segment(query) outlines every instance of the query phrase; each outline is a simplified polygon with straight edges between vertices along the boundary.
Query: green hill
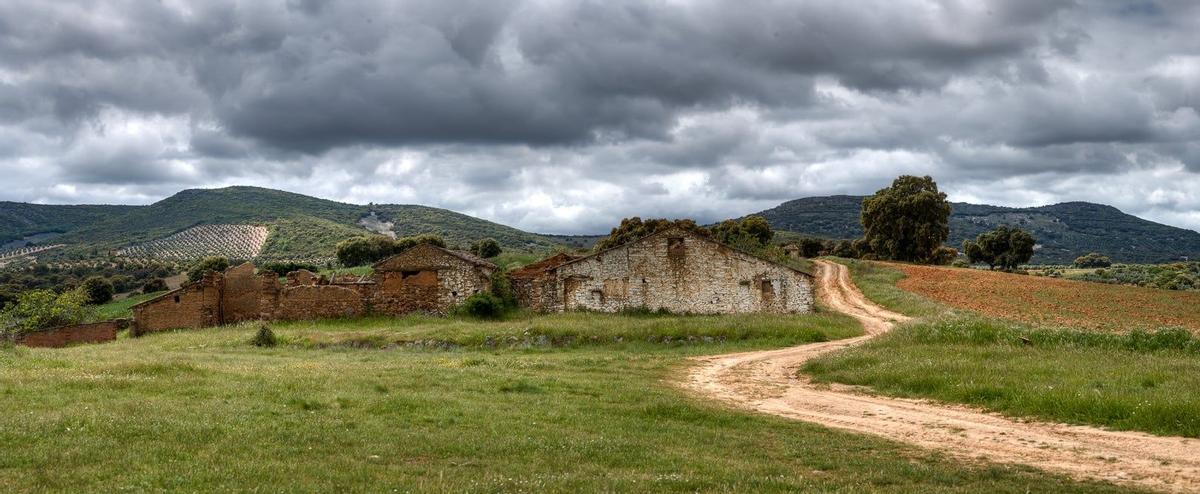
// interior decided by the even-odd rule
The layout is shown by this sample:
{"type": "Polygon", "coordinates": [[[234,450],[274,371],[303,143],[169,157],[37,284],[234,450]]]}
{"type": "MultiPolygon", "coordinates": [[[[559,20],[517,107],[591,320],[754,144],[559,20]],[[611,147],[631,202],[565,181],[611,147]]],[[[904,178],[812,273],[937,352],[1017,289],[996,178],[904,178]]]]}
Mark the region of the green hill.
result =
{"type": "MultiPolygon", "coordinates": [[[[109,217],[120,215],[137,208],[136,206],[90,205],[47,205],[0,201],[0,245],[6,245],[25,238],[42,234],[60,234],[72,231],[95,223],[109,217]]],[[[41,235],[47,237],[52,235],[41,235]]]]}
{"type": "MultiPolygon", "coordinates": [[[[199,225],[226,224],[253,224],[266,226],[271,231],[259,257],[271,259],[330,257],[336,243],[351,236],[371,233],[359,222],[369,217],[389,224],[397,237],[429,232],[442,235],[449,243],[463,245],[484,237],[496,238],[507,250],[541,250],[553,248],[557,243],[538,235],[448,210],[416,205],[354,205],[265,188],[238,186],[218,189],[188,189],[148,206],[44,206],[16,203],[0,203],[0,232],[11,232],[8,239],[18,239],[29,234],[50,231],[62,233],[54,241],[69,246],[52,254],[56,258],[83,258],[110,253],[120,248],[160,239],[199,225]]],[[[377,231],[381,223],[373,223],[377,231]]]]}
{"type": "MultiPolygon", "coordinates": [[[[966,239],[1002,224],[1013,225],[1030,231],[1038,241],[1039,247],[1033,259],[1035,263],[1061,264],[1070,263],[1075,257],[1091,252],[1099,252],[1121,262],[1134,263],[1154,263],[1176,261],[1183,257],[1200,258],[1200,233],[1156,223],[1126,214],[1111,206],[1082,202],[1069,202],[1054,205],[1025,208],[1014,208],[953,202],[949,245],[957,247],[966,239]]],[[[826,238],[840,239],[861,237],[862,231],[859,216],[863,196],[848,196],[842,195],[797,199],[758,213],[763,216],[777,229],[826,238]]]]}

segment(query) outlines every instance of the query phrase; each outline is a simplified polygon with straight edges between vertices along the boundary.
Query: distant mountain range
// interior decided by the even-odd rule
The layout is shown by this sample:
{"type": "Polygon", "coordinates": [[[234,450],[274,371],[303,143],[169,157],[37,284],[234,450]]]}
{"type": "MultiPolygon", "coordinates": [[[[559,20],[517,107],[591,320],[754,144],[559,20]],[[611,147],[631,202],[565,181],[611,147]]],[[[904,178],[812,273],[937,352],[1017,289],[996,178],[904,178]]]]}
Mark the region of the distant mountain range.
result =
{"type": "MultiPolygon", "coordinates": [[[[257,231],[253,229],[194,229],[207,233],[189,236],[187,232],[200,225],[264,225],[269,232],[264,243],[259,235],[260,259],[315,259],[332,257],[335,244],[346,238],[373,232],[402,236],[429,233],[440,234],[450,243],[465,246],[477,239],[495,237],[506,249],[539,252],[565,247],[589,248],[601,235],[547,235],[532,233],[448,210],[418,205],[354,205],[264,188],[238,186],[218,189],[188,189],[148,206],[41,205],[0,201],[0,252],[11,251],[29,242],[66,245],[38,255],[40,259],[83,259],[106,256],[124,248],[141,245],[161,245],[172,238],[193,243],[238,242],[243,249],[248,239],[222,239],[216,232],[257,231]]],[[[1165,262],[1187,257],[1200,260],[1200,233],[1146,221],[1105,205],[1076,202],[1031,208],[1015,208],[953,203],[950,244],[957,247],[963,240],[1000,224],[1011,224],[1029,230],[1040,242],[1034,262],[1067,263],[1083,253],[1095,251],[1125,262],[1165,262]]],[[[851,239],[863,235],[858,219],[863,196],[828,196],[792,200],[760,213],[778,230],[831,239],[851,239]]],[[[218,253],[221,246],[211,246],[218,253]]]]}
{"type": "MultiPolygon", "coordinates": [[[[1200,259],[1200,233],[1148,221],[1122,212],[1112,206],[1083,202],[1069,202],[1053,205],[1025,208],[1015,208],[952,202],[949,245],[959,247],[964,239],[973,239],[980,233],[1002,224],[1009,224],[1029,231],[1038,242],[1033,263],[1065,264],[1088,252],[1098,252],[1119,261],[1133,263],[1155,263],[1175,261],[1185,258],[1200,259]]],[[[830,239],[849,239],[861,237],[863,232],[859,219],[863,196],[840,195],[797,199],[759,213],[777,229],[830,239]]]]}

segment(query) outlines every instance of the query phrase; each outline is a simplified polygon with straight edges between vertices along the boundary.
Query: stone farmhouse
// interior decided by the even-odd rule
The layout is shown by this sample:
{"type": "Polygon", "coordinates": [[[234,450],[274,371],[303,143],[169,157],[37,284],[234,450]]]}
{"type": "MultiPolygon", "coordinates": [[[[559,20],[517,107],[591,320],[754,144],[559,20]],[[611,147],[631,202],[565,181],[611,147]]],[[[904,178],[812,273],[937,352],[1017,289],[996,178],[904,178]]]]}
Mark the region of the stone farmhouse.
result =
{"type": "Polygon", "coordinates": [[[754,312],[803,313],[812,311],[814,279],[812,274],[766,260],[723,244],[705,235],[684,229],[671,228],[613,248],[580,258],[561,255],[545,260],[513,273],[513,284],[518,300],[531,309],[549,312],[580,310],[611,312],[641,308],[693,314],[721,314],[754,312]]]}
{"type": "Polygon", "coordinates": [[[133,333],[138,334],[172,329],[216,326],[250,320],[298,320],[366,315],[399,315],[411,313],[445,314],[452,307],[473,294],[491,290],[491,276],[498,268],[493,264],[466,253],[423,244],[375,264],[372,276],[326,279],[307,271],[290,272],[282,285],[274,272],[257,273],[250,262],[221,272],[210,272],[202,279],[160,296],[133,306],[133,333]]]}

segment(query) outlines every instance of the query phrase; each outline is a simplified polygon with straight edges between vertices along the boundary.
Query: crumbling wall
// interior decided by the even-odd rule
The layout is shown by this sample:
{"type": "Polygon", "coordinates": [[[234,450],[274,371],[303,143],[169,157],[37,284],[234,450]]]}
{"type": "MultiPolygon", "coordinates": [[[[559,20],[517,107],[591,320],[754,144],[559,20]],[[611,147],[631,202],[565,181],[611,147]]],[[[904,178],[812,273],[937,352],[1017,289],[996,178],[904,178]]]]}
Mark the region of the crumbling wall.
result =
{"type": "Polygon", "coordinates": [[[342,277],[332,281],[307,271],[291,272],[286,277],[286,284],[281,287],[277,276],[272,272],[254,273],[254,265],[247,263],[227,270],[223,273],[210,273],[202,280],[134,307],[135,334],[170,329],[214,326],[250,320],[295,320],[358,316],[369,313],[398,315],[415,312],[443,314],[472,294],[490,290],[490,275],[495,267],[465,254],[425,245],[413,248],[378,265],[373,280],[365,281],[359,277],[342,277]]]}
{"type": "Polygon", "coordinates": [[[356,289],[333,285],[300,285],[283,288],[279,295],[278,306],[272,317],[278,320],[304,320],[361,316],[364,312],[364,298],[356,289]]]}
{"type": "Polygon", "coordinates": [[[225,271],[222,278],[221,300],[222,322],[226,324],[261,319],[264,312],[272,312],[272,306],[262,304],[274,304],[273,297],[263,297],[264,288],[269,293],[270,285],[277,285],[275,273],[256,274],[254,265],[250,263],[245,263],[225,271]]]}
{"type": "Polygon", "coordinates": [[[678,232],[671,234],[656,235],[574,262],[565,264],[555,269],[563,291],[550,310],[576,310],[581,309],[610,312],[636,308],[663,309],[681,313],[714,314],[757,312],[810,312],[813,303],[812,281],[809,276],[781,265],[757,258],[687,232],[678,232]]]}
{"type": "Polygon", "coordinates": [[[510,283],[518,305],[534,311],[543,312],[551,310],[559,305],[557,301],[561,298],[559,294],[559,283],[555,267],[579,258],[562,252],[546,259],[530,264],[510,273],[510,283]]]}
{"type": "Polygon", "coordinates": [[[116,340],[116,334],[126,320],[114,321],[62,326],[54,328],[26,333],[17,337],[15,343],[21,345],[35,347],[59,348],[78,343],[98,343],[116,340]]]}
{"type": "Polygon", "coordinates": [[[446,314],[450,308],[474,294],[490,290],[490,278],[493,268],[473,262],[463,257],[430,245],[418,245],[375,266],[375,292],[370,299],[371,310],[378,314],[397,315],[416,312],[434,314],[446,314]]]}
{"type": "Polygon", "coordinates": [[[198,281],[133,307],[134,320],[133,331],[137,334],[174,329],[214,326],[222,324],[221,301],[222,281],[223,277],[220,273],[210,272],[198,281]]]}

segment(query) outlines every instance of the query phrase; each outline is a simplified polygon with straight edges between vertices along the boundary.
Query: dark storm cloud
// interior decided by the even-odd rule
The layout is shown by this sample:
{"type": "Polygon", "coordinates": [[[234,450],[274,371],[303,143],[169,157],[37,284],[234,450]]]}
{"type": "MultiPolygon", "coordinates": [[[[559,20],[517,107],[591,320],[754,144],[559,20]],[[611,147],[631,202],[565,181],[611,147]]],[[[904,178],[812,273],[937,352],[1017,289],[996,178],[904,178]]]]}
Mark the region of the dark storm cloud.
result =
{"type": "Polygon", "coordinates": [[[1103,178],[1133,183],[1155,206],[1121,205],[1174,221],[1191,221],[1200,205],[1200,112],[1200,3],[1179,1],[1086,2],[1041,0],[984,2],[949,0],[661,1],[435,0],[328,2],[305,0],[199,2],[108,0],[0,4],[0,170],[28,183],[9,199],[153,198],[175,187],[247,183],[284,187],[341,200],[429,203],[545,231],[602,230],[625,214],[718,217],[740,214],[803,195],[871,192],[898,173],[933,173],[952,194],[995,201],[980,184],[1001,183],[1015,190],[1008,201],[1105,200],[1094,183],[1103,178]]]}

